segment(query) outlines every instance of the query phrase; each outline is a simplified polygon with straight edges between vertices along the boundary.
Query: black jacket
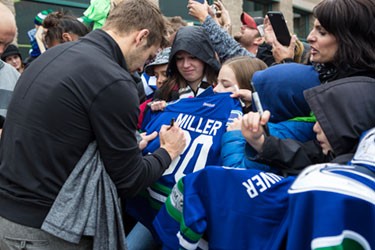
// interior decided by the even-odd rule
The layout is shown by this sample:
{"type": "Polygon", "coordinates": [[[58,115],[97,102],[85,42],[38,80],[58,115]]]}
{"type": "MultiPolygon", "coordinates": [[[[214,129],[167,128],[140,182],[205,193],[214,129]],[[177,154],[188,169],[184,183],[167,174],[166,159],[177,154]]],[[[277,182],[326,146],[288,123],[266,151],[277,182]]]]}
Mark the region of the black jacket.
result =
{"type": "Polygon", "coordinates": [[[277,167],[288,174],[297,174],[304,168],[312,164],[327,162],[331,161],[341,163],[345,163],[352,158],[358,144],[361,133],[371,128],[375,127],[375,100],[374,96],[375,90],[375,78],[355,76],[334,81],[315,87],[304,92],[305,98],[329,141],[333,149],[333,154],[323,155],[322,151],[319,145],[316,141],[310,141],[306,143],[302,143],[294,140],[283,140],[272,136],[266,137],[262,152],[257,155],[256,160],[269,165],[277,167]]]}
{"type": "Polygon", "coordinates": [[[115,184],[121,197],[134,195],[158,179],[171,162],[169,155],[164,149],[158,149],[154,154],[143,157],[138,147],[135,133],[139,111],[139,102],[137,88],[131,75],[127,70],[126,63],[120,49],[114,40],[103,30],[95,30],[77,42],[65,43],[50,49],[31,64],[18,81],[9,109],[1,140],[0,153],[0,216],[27,226],[40,227],[57,194],[90,142],[96,140],[107,172],[115,184]]]}

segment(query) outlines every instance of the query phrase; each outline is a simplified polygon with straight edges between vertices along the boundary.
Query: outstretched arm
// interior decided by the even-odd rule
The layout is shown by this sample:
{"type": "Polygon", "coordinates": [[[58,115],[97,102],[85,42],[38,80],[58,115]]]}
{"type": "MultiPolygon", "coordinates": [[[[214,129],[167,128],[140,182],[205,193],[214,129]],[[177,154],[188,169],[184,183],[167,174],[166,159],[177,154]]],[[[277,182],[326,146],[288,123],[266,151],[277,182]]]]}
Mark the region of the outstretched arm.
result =
{"type": "Polygon", "coordinates": [[[187,7],[189,11],[189,15],[196,17],[198,21],[202,23],[202,27],[204,28],[208,35],[213,46],[219,57],[221,62],[233,57],[238,56],[246,56],[255,57],[255,55],[251,53],[241,46],[226,30],[221,28],[219,24],[209,15],[209,7],[207,3],[203,4],[193,0],[189,0],[187,7]]]}

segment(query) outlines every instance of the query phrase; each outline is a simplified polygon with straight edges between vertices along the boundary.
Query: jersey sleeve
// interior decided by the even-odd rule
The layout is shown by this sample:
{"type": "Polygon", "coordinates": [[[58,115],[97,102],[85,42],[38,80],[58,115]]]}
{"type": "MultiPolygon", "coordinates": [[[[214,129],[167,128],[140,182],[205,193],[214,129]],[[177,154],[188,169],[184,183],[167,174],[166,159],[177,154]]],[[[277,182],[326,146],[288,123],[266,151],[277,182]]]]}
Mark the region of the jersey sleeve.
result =
{"type": "Polygon", "coordinates": [[[164,246],[173,249],[179,249],[179,242],[177,236],[182,218],[183,194],[183,179],[180,179],[178,183],[174,186],[164,205],[160,209],[153,222],[153,226],[155,229],[164,246]]]}

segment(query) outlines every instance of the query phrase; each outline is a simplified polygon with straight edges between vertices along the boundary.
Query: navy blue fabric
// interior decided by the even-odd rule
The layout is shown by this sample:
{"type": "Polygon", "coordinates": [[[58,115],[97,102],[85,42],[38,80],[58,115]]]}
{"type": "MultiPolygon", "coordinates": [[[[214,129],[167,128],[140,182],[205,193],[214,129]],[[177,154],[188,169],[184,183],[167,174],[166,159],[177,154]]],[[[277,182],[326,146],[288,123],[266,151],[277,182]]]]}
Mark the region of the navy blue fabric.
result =
{"type": "Polygon", "coordinates": [[[272,66],[264,70],[255,72],[252,79],[256,90],[260,98],[264,110],[269,110],[271,114],[270,122],[278,122],[287,120],[296,117],[309,116],[310,110],[309,106],[305,100],[303,93],[304,90],[320,85],[319,77],[313,66],[294,63],[285,63],[272,66]]]}

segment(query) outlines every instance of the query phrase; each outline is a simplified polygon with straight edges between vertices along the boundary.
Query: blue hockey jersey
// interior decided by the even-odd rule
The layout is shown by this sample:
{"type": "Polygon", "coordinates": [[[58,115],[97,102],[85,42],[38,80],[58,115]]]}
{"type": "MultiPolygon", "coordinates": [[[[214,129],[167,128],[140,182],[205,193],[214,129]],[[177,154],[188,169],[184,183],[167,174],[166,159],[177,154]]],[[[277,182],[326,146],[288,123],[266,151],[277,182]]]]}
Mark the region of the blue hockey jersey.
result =
{"type": "Polygon", "coordinates": [[[164,249],[206,249],[267,249],[266,246],[287,214],[288,200],[287,191],[295,177],[284,178],[276,174],[253,169],[237,169],[214,166],[210,166],[202,170],[188,175],[178,182],[165,204],[160,211],[154,221],[154,226],[163,243],[164,249]],[[202,240],[203,235],[207,242],[202,240]]]}
{"type": "MultiPolygon", "coordinates": [[[[164,203],[170,193],[172,188],[180,178],[188,174],[202,169],[207,165],[216,165],[221,164],[220,155],[221,139],[226,130],[227,124],[232,120],[242,115],[242,109],[239,101],[230,97],[230,93],[219,93],[213,94],[212,89],[208,89],[197,98],[190,98],[180,99],[167,105],[163,112],[159,112],[148,124],[144,129],[149,133],[155,131],[159,131],[162,125],[169,124],[172,118],[178,123],[185,133],[187,144],[184,150],[180,156],[174,160],[159,180],[147,189],[143,194],[131,199],[127,200],[127,211],[147,227],[150,228],[152,221],[158,210],[164,203]]],[[[143,154],[150,153],[159,148],[160,143],[158,138],[148,144],[143,154]]]]}
{"type": "Polygon", "coordinates": [[[287,249],[296,249],[331,250],[335,249],[366,250],[375,249],[375,129],[371,129],[362,139],[350,165],[326,164],[314,165],[303,171],[289,190],[290,198],[290,206],[287,223],[287,249]]]}

